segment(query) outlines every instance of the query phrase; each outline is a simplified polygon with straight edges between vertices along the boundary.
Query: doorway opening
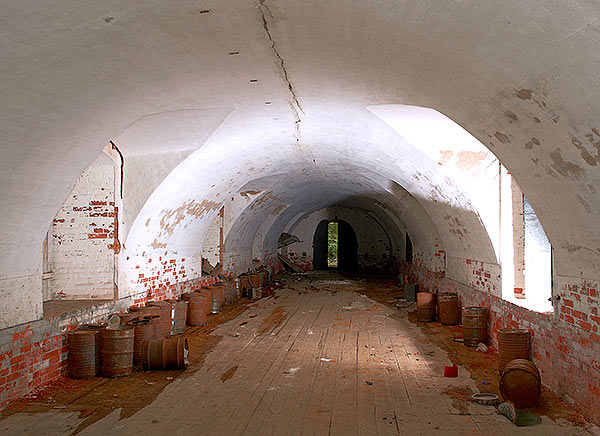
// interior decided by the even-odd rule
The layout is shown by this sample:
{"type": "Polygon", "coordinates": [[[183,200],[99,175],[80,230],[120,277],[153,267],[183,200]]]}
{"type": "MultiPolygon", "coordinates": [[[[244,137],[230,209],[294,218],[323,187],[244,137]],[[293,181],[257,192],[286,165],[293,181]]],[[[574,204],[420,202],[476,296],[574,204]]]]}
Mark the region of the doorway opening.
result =
{"type": "Polygon", "coordinates": [[[327,260],[328,268],[338,268],[338,222],[328,222],[328,243],[327,260]]]}
{"type": "Polygon", "coordinates": [[[335,269],[342,270],[356,270],[358,267],[358,243],[356,234],[353,228],[348,222],[341,220],[322,220],[317,226],[313,240],[313,268],[316,270],[335,269]]]}

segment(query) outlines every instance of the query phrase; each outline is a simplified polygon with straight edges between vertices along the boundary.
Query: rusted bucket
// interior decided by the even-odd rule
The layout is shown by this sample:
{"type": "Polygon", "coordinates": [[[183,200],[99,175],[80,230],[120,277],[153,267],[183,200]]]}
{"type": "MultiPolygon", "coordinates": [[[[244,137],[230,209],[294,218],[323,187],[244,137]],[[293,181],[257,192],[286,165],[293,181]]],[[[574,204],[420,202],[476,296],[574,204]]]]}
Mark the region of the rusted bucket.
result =
{"type": "Polygon", "coordinates": [[[93,378],[96,374],[96,341],[97,331],[85,329],[74,331],[68,334],[69,353],[68,356],[68,371],[71,378],[78,379],[88,379],[93,378]]]}
{"type": "Polygon", "coordinates": [[[530,334],[527,330],[517,329],[501,329],[498,333],[499,357],[498,355],[499,374],[503,374],[504,369],[509,362],[515,359],[523,359],[530,360],[530,334]]]}
{"type": "Polygon", "coordinates": [[[107,330],[105,329],[101,331],[102,339],[102,347],[101,354],[102,358],[101,371],[104,376],[113,377],[125,376],[131,374],[133,363],[134,341],[134,326],[122,326],[115,330],[107,330]]]}
{"type": "Polygon", "coordinates": [[[193,326],[201,326],[206,324],[207,314],[208,310],[210,310],[210,302],[207,294],[193,293],[196,295],[191,295],[188,299],[188,309],[187,324],[193,326]]]}
{"type": "Polygon", "coordinates": [[[133,321],[134,329],[134,347],[133,362],[135,366],[141,365],[142,361],[142,352],[143,342],[154,339],[154,327],[151,323],[151,319],[144,319],[142,320],[133,321]]]}
{"type": "Polygon", "coordinates": [[[421,292],[417,294],[417,320],[420,322],[430,322],[435,321],[436,314],[436,310],[437,294],[426,292],[421,292]]]}
{"type": "Polygon", "coordinates": [[[515,359],[507,363],[501,378],[499,389],[504,400],[510,400],[519,408],[525,408],[533,406],[538,402],[541,391],[541,377],[538,369],[531,361],[524,359],[515,359]]]}
{"type": "Polygon", "coordinates": [[[147,306],[145,307],[134,307],[130,308],[131,312],[138,314],[142,317],[151,317],[151,324],[154,332],[153,339],[162,339],[163,337],[161,317],[162,311],[160,307],[154,306],[147,306]]]}
{"type": "Polygon", "coordinates": [[[152,340],[144,342],[143,347],[143,366],[145,370],[181,369],[185,369],[189,362],[188,356],[189,352],[188,342],[187,338],[181,337],[174,337],[174,338],[159,340],[152,340]]]}
{"type": "Polygon", "coordinates": [[[171,304],[167,301],[161,301],[157,302],[152,302],[149,306],[159,307],[161,309],[160,314],[160,334],[155,337],[158,339],[162,339],[167,338],[171,336],[173,317],[173,308],[171,304]]]}
{"type": "Polygon", "coordinates": [[[173,323],[172,334],[180,334],[184,333],[187,317],[188,306],[188,302],[184,300],[171,300],[174,307],[174,314],[173,323]]]}
{"type": "Polygon", "coordinates": [[[476,346],[480,343],[486,343],[488,338],[487,329],[487,308],[483,307],[467,307],[462,309],[462,322],[464,334],[464,344],[468,346],[476,346]]]}
{"type": "Polygon", "coordinates": [[[438,316],[439,320],[442,324],[449,325],[454,325],[460,323],[460,303],[457,294],[439,294],[437,299],[438,303],[438,316]]]}

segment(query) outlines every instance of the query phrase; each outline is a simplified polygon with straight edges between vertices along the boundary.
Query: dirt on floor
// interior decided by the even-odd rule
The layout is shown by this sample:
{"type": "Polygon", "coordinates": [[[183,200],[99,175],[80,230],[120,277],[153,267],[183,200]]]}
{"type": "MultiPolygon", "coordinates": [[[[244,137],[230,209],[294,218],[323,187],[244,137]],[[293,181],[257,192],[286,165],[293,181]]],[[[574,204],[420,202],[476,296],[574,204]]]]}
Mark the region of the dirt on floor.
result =
{"type": "MultiPolygon", "coordinates": [[[[203,367],[206,356],[210,353],[221,340],[221,336],[211,334],[218,326],[231,320],[248,310],[256,301],[243,299],[234,304],[223,307],[219,314],[209,315],[206,326],[188,327],[184,335],[188,340],[190,362],[186,370],[149,371],[135,370],[130,376],[111,379],[99,377],[87,380],[76,380],[63,375],[40,391],[10,403],[0,414],[0,420],[16,413],[42,413],[55,409],[78,413],[82,421],[72,434],[77,434],[87,427],[100,420],[117,409],[121,409],[120,419],[129,417],[148,405],[171,383],[177,378],[190,376],[203,367]]],[[[223,382],[235,374],[233,367],[230,374],[224,374],[223,382]]]]}
{"type": "MultiPolygon", "coordinates": [[[[408,317],[410,321],[418,325],[429,340],[447,352],[449,360],[454,364],[466,368],[472,378],[478,382],[480,392],[493,393],[499,395],[499,380],[497,351],[490,346],[486,352],[476,351],[474,347],[469,347],[460,342],[456,342],[455,338],[463,338],[463,330],[461,325],[448,326],[437,322],[424,323],[417,321],[416,312],[416,302],[412,307],[405,303],[400,303],[400,306],[408,306],[408,317]]],[[[583,416],[543,386],[538,406],[522,410],[538,415],[545,416],[553,420],[565,419],[572,423],[582,426],[586,425],[586,421],[583,416]]],[[[378,302],[391,307],[397,307],[398,299],[403,297],[403,291],[398,281],[382,276],[371,277],[365,280],[364,276],[360,284],[366,285],[359,290],[353,289],[353,291],[361,293],[378,302]]],[[[470,401],[471,392],[467,397],[465,392],[448,392],[447,394],[459,402],[470,401]]]]}
{"type": "MultiPolygon", "coordinates": [[[[237,317],[251,308],[255,301],[244,299],[223,308],[219,314],[209,316],[207,326],[188,328],[184,335],[188,339],[190,351],[190,363],[186,371],[134,371],[130,376],[112,379],[98,377],[90,380],[75,380],[65,376],[58,379],[41,391],[11,403],[0,414],[0,420],[16,413],[41,413],[55,409],[78,413],[83,422],[72,432],[73,436],[117,409],[121,409],[121,418],[128,418],[149,404],[171,383],[177,378],[190,376],[203,367],[206,356],[212,351],[222,338],[211,334],[218,326],[237,317]]],[[[453,339],[462,336],[462,328],[458,326],[446,326],[436,322],[419,324],[416,320],[416,313],[408,303],[401,303],[400,307],[408,308],[408,319],[419,326],[428,339],[446,351],[451,362],[465,368],[478,383],[480,392],[498,393],[499,376],[497,372],[497,357],[493,348],[482,354],[453,339]]],[[[403,293],[398,281],[384,276],[370,276],[353,274],[346,277],[353,282],[347,290],[363,294],[376,301],[390,307],[398,308],[397,304],[403,293]]],[[[547,416],[553,420],[564,419],[579,425],[586,424],[583,417],[549,391],[543,388],[539,406],[527,410],[532,413],[547,416]]],[[[297,292],[335,292],[344,286],[334,286],[335,290],[312,285],[313,280],[310,276],[300,281],[294,276],[285,275],[278,278],[280,284],[272,287],[278,289],[287,281],[297,292]]],[[[455,388],[445,392],[459,411],[465,410],[473,392],[467,388],[455,388]]],[[[285,321],[287,314],[279,305],[263,322],[259,333],[264,334],[272,330],[285,321]]],[[[235,374],[237,367],[233,367],[221,375],[223,384],[235,374]]],[[[273,289],[263,289],[263,296],[273,295],[273,289]]],[[[335,322],[344,322],[340,319],[335,322]]]]}

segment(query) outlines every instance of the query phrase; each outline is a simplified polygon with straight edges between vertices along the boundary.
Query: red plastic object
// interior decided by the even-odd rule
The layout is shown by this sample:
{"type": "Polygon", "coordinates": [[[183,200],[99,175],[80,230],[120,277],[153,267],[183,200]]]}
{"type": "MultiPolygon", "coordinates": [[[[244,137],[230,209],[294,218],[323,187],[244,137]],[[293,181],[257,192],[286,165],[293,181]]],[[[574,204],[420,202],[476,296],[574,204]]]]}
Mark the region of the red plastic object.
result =
{"type": "Polygon", "coordinates": [[[453,377],[453,378],[458,376],[458,369],[457,365],[452,365],[454,366],[445,366],[444,369],[444,376],[447,377],[453,377]]]}

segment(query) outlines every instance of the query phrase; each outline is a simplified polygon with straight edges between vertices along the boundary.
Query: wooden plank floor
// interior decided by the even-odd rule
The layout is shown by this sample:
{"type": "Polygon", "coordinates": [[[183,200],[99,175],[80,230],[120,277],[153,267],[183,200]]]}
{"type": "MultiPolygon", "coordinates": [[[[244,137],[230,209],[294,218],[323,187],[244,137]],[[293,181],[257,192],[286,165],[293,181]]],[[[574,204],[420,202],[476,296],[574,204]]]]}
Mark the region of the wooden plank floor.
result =
{"type": "MultiPolygon", "coordinates": [[[[359,293],[360,283],[329,275],[313,275],[292,283],[272,297],[260,300],[248,312],[221,326],[213,333],[223,338],[206,359],[203,367],[192,375],[178,379],[167,387],[151,404],[129,418],[120,420],[118,410],[84,430],[83,435],[122,435],[135,434],[156,435],[458,435],[590,435],[585,429],[543,418],[543,422],[535,427],[518,428],[496,413],[494,409],[459,400],[443,392],[466,388],[478,392],[477,385],[463,368],[459,368],[459,378],[451,379],[442,377],[444,365],[450,364],[444,351],[427,341],[418,327],[408,321],[404,313],[377,303],[359,293]]],[[[34,415],[16,414],[1,423],[9,434],[69,434],[64,424],[68,419],[70,429],[77,423],[72,415],[65,416],[61,425],[59,413],[34,415]]]]}

